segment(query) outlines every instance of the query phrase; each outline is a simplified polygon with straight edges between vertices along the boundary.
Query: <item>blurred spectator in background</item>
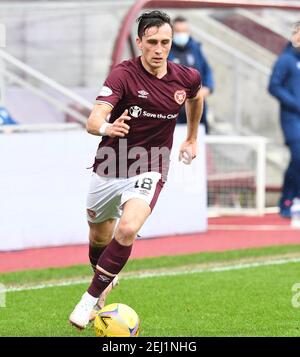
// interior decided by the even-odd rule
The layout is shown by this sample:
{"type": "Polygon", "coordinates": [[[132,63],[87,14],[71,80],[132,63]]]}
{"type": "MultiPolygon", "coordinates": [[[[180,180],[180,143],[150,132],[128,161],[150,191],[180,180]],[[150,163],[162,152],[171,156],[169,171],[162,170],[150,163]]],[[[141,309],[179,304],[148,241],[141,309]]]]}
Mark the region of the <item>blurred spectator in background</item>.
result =
{"type": "MultiPolygon", "coordinates": [[[[201,49],[201,44],[195,41],[191,36],[187,19],[181,16],[177,16],[173,21],[173,32],[174,30],[172,47],[168,59],[176,63],[197,69],[200,72],[202,80],[202,87],[201,91],[204,99],[211,94],[214,88],[214,83],[212,71],[201,49]]],[[[206,133],[208,133],[209,129],[207,118],[207,107],[204,101],[204,108],[200,124],[204,124],[206,133]]],[[[185,108],[183,105],[176,123],[186,123],[186,117],[185,108]]]]}
{"type": "Polygon", "coordinates": [[[290,218],[291,214],[290,209],[292,204],[292,200],[296,197],[300,197],[300,21],[294,25],[291,41],[277,60],[274,66],[269,85],[269,91],[273,96],[277,98],[280,104],[280,114],[281,124],[286,144],[290,151],[290,161],[284,176],[284,180],[282,189],[282,193],[279,204],[281,216],[290,218]]]}
{"type": "Polygon", "coordinates": [[[0,125],[9,125],[18,124],[10,115],[6,108],[5,108],[2,106],[0,106],[0,125]]]}

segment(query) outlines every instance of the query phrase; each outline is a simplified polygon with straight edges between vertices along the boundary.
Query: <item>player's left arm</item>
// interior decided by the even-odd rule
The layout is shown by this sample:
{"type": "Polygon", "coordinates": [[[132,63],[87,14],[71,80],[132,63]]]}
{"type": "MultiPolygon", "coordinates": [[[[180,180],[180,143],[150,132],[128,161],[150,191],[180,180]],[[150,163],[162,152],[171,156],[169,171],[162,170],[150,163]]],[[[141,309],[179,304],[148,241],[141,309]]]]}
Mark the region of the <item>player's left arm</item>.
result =
{"type": "Polygon", "coordinates": [[[202,115],[203,109],[203,97],[200,88],[195,97],[191,98],[187,98],[185,105],[187,120],[187,138],[182,144],[180,148],[179,157],[179,161],[183,160],[183,163],[187,164],[191,164],[192,160],[196,157],[197,153],[197,139],[199,124],[202,115]]]}

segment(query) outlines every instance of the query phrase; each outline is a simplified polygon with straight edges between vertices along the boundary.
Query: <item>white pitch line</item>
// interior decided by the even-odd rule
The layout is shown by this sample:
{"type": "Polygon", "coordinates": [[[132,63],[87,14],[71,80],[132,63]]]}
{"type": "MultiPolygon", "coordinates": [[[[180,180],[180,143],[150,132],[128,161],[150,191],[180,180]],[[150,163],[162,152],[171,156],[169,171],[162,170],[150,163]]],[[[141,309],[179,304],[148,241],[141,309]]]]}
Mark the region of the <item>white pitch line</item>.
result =
{"type": "Polygon", "coordinates": [[[46,283],[37,285],[27,286],[13,287],[1,290],[0,291],[5,293],[8,292],[28,291],[29,290],[38,290],[46,288],[59,287],[77,285],[86,283],[91,282],[91,279],[85,278],[86,279],[72,280],[67,280],[62,282],[50,283],[46,283]]]}
{"type": "MultiPolygon", "coordinates": [[[[176,276],[199,273],[214,272],[222,272],[234,270],[239,270],[243,269],[252,268],[264,266],[279,265],[291,263],[300,263],[300,258],[292,258],[290,259],[282,259],[265,261],[232,265],[216,267],[209,268],[205,268],[193,269],[184,271],[180,270],[175,270],[159,272],[144,272],[126,276],[122,276],[122,280],[142,279],[159,277],[176,276]]],[[[88,283],[92,280],[90,279],[83,279],[66,281],[62,282],[52,283],[46,283],[37,285],[21,287],[13,287],[5,289],[0,290],[1,293],[34,290],[38,290],[47,288],[78,285],[88,283]]]]}

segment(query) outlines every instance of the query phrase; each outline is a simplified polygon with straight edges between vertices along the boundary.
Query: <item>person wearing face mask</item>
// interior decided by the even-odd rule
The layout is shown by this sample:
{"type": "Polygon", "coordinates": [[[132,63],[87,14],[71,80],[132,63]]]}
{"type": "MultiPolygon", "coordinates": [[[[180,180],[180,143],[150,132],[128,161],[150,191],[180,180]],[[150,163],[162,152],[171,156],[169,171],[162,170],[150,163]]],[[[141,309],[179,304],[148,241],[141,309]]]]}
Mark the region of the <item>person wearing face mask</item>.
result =
{"type": "MultiPolygon", "coordinates": [[[[177,16],[173,21],[173,41],[170,53],[168,59],[176,63],[197,69],[200,73],[202,78],[202,84],[201,93],[204,99],[212,93],[214,89],[213,73],[202,51],[201,44],[196,41],[190,36],[189,27],[187,19],[181,16],[177,16]]],[[[207,120],[207,106],[204,100],[204,108],[200,123],[204,125],[206,133],[210,132],[207,120]]],[[[186,123],[186,115],[185,108],[182,107],[176,123],[186,123]]]]}
{"type": "Polygon", "coordinates": [[[291,208],[294,197],[300,198],[300,21],[294,25],[291,40],[287,46],[279,57],[274,65],[268,88],[270,93],[279,101],[280,107],[280,119],[286,145],[289,149],[290,153],[290,162],[285,172],[284,177],[280,201],[279,200],[280,215],[287,218],[291,218],[291,208]]]}

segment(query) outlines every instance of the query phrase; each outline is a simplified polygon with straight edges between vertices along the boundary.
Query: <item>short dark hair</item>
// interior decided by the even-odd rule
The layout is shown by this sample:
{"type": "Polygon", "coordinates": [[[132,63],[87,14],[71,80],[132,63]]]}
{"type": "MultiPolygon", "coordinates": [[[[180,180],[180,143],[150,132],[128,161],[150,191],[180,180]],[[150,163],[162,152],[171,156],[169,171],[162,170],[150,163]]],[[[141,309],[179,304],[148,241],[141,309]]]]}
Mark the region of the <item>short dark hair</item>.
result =
{"type": "Polygon", "coordinates": [[[175,24],[177,22],[187,22],[188,20],[183,16],[178,16],[173,19],[173,24],[175,24]]]}
{"type": "Polygon", "coordinates": [[[153,27],[158,27],[158,28],[165,24],[169,24],[172,30],[172,26],[170,17],[165,13],[161,11],[157,10],[153,10],[153,11],[144,13],[140,16],[138,17],[136,21],[138,22],[138,35],[141,40],[142,37],[148,28],[153,27]]]}

